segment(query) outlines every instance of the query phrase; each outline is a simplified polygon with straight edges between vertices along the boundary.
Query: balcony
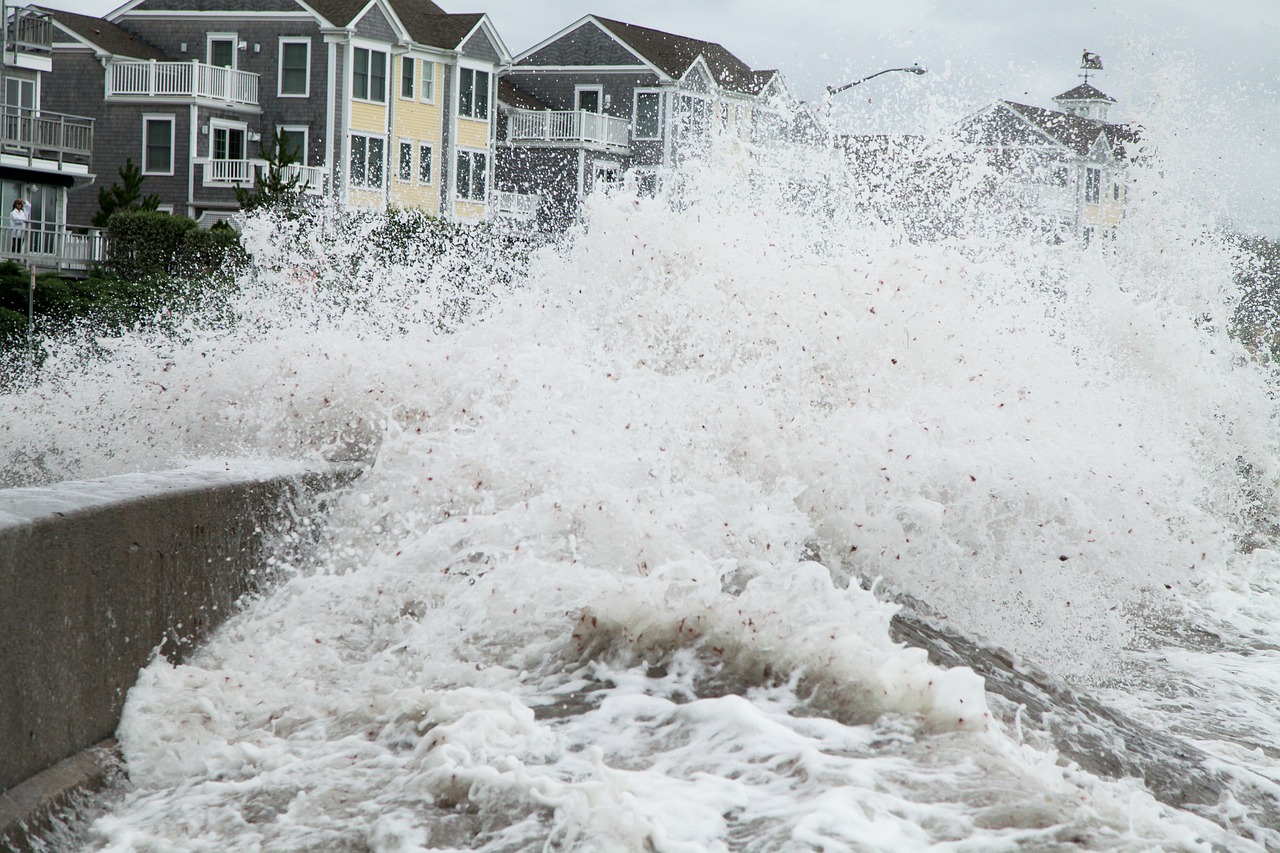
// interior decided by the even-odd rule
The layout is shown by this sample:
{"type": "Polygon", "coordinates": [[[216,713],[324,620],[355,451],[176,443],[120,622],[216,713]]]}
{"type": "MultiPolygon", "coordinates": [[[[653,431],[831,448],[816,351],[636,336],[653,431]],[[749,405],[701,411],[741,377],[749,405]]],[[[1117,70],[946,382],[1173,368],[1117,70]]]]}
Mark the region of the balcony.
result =
{"type": "MultiPolygon", "coordinates": [[[[198,161],[203,168],[203,187],[234,187],[251,188],[258,173],[268,169],[267,161],[259,159],[210,159],[198,161]]],[[[282,178],[286,180],[297,179],[297,191],[315,196],[325,193],[327,173],[323,166],[303,166],[294,164],[282,168],[282,178]]]]}
{"type": "Polygon", "coordinates": [[[151,61],[112,61],[108,68],[106,98],[189,99],[236,107],[259,107],[259,75],[194,61],[188,62],[163,62],[151,61]]]}
{"type": "Polygon", "coordinates": [[[510,144],[553,146],[580,145],[621,152],[629,148],[630,123],[626,120],[586,111],[537,111],[516,109],[510,112],[508,118],[507,140],[510,144]]]}
{"type": "Polygon", "coordinates": [[[489,213],[491,217],[524,222],[532,222],[536,220],[541,196],[537,194],[523,194],[511,192],[495,191],[490,194],[489,205],[489,213]]]}
{"type": "Polygon", "coordinates": [[[0,144],[4,154],[25,157],[29,167],[44,167],[60,170],[71,163],[80,168],[74,171],[86,171],[91,158],[93,135],[93,119],[13,106],[0,105],[0,144]]]}
{"type": "Polygon", "coordinates": [[[51,54],[53,38],[53,23],[49,16],[27,8],[16,8],[10,14],[7,22],[6,37],[7,50],[15,52],[46,54],[51,54]]]}
{"type": "Polygon", "coordinates": [[[87,273],[94,265],[106,262],[106,234],[98,229],[72,226],[61,227],[46,223],[32,222],[27,228],[20,251],[14,252],[8,223],[0,227],[0,258],[11,259],[25,265],[43,270],[53,270],[74,275],[87,273]]]}

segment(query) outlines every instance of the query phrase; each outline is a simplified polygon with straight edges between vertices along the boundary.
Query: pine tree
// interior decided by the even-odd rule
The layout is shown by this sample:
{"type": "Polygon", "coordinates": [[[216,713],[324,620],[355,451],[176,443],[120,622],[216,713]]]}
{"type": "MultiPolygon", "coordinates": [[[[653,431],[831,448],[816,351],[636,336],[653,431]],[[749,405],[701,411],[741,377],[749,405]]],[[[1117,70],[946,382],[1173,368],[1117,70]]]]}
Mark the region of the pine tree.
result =
{"type": "Polygon", "coordinates": [[[286,130],[279,128],[269,144],[261,147],[260,152],[267,165],[266,169],[256,171],[253,191],[235,187],[237,200],[242,210],[247,211],[266,206],[283,208],[288,211],[296,208],[300,202],[299,175],[295,174],[285,178],[288,167],[298,162],[286,130]]]}
{"type": "Polygon", "coordinates": [[[91,220],[94,227],[105,227],[111,215],[117,211],[135,209],[156,210],[160,202],[160,196],[153,194],[142,197],[143,176],[139,167],[128,157],[126,164],[117,169],[122,183],[113,182],[111,187],[99,187],[99,210],[91,220]]]}

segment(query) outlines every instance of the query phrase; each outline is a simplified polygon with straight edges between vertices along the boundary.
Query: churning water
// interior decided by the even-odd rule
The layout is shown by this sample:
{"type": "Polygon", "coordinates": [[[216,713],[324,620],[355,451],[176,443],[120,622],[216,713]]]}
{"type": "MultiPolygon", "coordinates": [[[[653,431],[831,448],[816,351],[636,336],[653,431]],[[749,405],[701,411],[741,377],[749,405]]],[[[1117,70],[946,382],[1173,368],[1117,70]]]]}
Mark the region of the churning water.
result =
{"type": "Polygon", "coordinates": [[[450,247],[386,241],[375,221],[249,221],[245,235],[256,264],[221,305],[126,335],[53,347],[38,382],[1,397],[0,453],[10,484],[160,468],[216,456],[367,459],[368,473],[334,501],[321,546],[183,665],[153,662],[130,693],[120,734],[130,788],[83,840],[89,850],[1118,851],[1280,849],[1280,553],[1272,549],[1277,440],[1272,369],[1230,335],[1236,300],[1230,250],[1153,164],[1133,175],[1128,215],[1114,240],[1088,247],[1048,240],[1029,215],[985,192],[992,174],[959,154],[923,150],[860,174],[818,155],[747,158],[727,149],[673,179],[668,198],[598,197],[569,241],[537,250],[480,238],[450,247]],[[1033,696],[899,642],[926,636],[955,651],[972,637],[1011,674],[1058,686],[1033,696]]]}

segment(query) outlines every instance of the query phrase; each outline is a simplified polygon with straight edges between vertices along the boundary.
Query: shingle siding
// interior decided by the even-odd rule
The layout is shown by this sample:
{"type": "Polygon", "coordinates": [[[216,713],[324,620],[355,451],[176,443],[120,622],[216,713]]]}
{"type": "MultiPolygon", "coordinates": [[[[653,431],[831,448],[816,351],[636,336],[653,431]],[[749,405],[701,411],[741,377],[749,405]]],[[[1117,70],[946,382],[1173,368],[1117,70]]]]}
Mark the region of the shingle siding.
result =
{"type": "Polygon", "coordinates": [[[559,110],[570,110],[575,108],[575,87],[600,85],[611,104],[602,111],[611,116],[630,119],[634,105],[634,89],[658,86],[658,78],[653,73],[595,73],[585,72],[563,73],[521,73],[518,69],[509,74],[508,78],[514,85],[559,110]]]}
{"type": "Polygon", "coordinates": [[[398,35],[379,7],[375,4],[358,21],[355,28],[357,35],[364,38],[392,43],[398,41],[398,35]]]}
{"type": "Polygon", "coordinates": [[[526,58],[520,60],[520,65],[546,66],[643,66],[644,62],[610,35],[604,32],[592,22],[586,22],[581,26],[526,58]]]}
{"type": "Polygon", "coordinates": [[[501,63],[501,57],[497,49],[484,31],[480,30],[471,36],[462,47],[462,53],[469,58],[499,64],[501,63]]]}
{"type": "MultiPolygon", "coordinates": [[[[294,0],[250,0],[250,2],[228,2],[228,0],[147,0],[130,10],[130,13],[142,13],[158,11],[206,12],[211,11],[225,11],[231,13],[254,12],[292,12],[303,11],[294,0]]],[[[116,23],[123,23],[117,19],[116,23]]]]}

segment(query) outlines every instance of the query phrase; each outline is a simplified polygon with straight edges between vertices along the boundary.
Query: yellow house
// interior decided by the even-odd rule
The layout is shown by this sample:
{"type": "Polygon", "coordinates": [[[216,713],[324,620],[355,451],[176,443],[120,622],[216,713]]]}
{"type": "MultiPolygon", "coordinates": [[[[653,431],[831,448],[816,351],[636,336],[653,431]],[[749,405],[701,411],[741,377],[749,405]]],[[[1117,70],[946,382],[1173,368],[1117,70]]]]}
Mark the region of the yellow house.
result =
{"type": "Polygon", "coordinates": [[[487,218],[492,183],[497,70],[509,60],[509,52],[484,14],[448,14],[427,0],[373,0],[344,26],[331,28],[324,36],[335,53],[332,113],[341,150],[333,153],[339,167],[335,185],[344,204],[357,209],[412,208],[445,218],[475,221],[487,218]]]}

